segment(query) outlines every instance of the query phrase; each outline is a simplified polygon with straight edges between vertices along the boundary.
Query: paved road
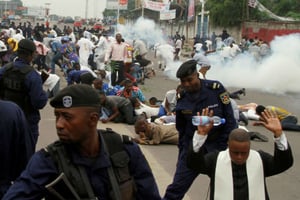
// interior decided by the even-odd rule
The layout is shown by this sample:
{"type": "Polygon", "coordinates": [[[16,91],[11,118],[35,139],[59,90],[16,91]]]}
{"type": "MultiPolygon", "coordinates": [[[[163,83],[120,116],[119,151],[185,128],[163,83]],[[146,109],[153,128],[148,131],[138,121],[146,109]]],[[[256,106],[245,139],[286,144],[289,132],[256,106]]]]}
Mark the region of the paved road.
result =
{"type": "MultiPolygon", "coordinates": [[[[300,141],[300,132],[286,132],[290,143],[293,149],[294,157],[295,158],[294,165],[291,169],[284,173],[267,179],[269,193],[272,200],[291,200],[300,199],[300,193],[299,189],[300,181],[300,175],[299,171],[300,165],[299,159],[300,141]]],[[[176,145],[160,145],[156,146],[141,146],[141,147],[151,166],[159,186],[161,195],[163,195],[167,185],[171,183],[175,169],[178,151],[176,145]]],[[[237,103],[242,104],[252,102],[259,102],[265,105],[277,105],[286,108],[291,111],[296,115],[300,117],[300,111],[299,107],[300,99],[300,94],[276,95],[254,90],[247,90],[246,97],[242,96],[242,99],[237,103]]],[[[176,87],[179,81],[168,79],[162,72],[156,68],[156,76],[146,80],[146,84],[140,86],[144,93],[147,99],[153,96],[163,99],[165,92],[176,87]]],[[[40,123],[40,135],[37,148],[38,150],[53,141],[57,139],[56,134],[53,110],[48,104],[45,109],[41,111],[42,119],[40,123]]],[[[193,184],[184,199],[187,200],[194,200],[205,199],[208,190],[209,180],[206,176],[200,175],[193,184]]],[[[254,127],[250,124],[248,128],[265,134],[269,138],[269,142],[252,142],[252,147],[256,149],[262,149],[271,153],[273,152],[273,144],[271,134],[266,132],[260,127],[254,127]]],[[[132,125],[118,124],[109,123],[104,125],[100,121],[97,127],[102,128],[110,127],[120,133],[135,136],[132,125]]],[[[227,88],[231,91],[237,88],[227,88]]]]}

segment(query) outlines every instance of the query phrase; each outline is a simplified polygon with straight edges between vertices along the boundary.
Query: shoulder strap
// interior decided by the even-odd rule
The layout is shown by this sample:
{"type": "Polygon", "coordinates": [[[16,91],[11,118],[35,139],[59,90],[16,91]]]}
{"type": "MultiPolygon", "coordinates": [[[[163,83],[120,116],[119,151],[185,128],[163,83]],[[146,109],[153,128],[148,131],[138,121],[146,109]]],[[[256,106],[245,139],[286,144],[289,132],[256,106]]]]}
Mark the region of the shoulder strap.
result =
{"type": "Polygon", "coordinates": [[[110,155],[112,155],[119,152],[124,151],[123,144],[129,144],[133,143],[132,139],[130,136],[124,135],[119,134],[115,132],[110,128],[106,128],[105,130],[100,130],[101,135],[102,135],[105,142],[108,148],[108,151],[110,155]]]}
{"type": "Polygon", "coordinates": [[[26,65],[20,68],[20,69],[15,67],[14,63],[12,62],[8,63],[5,67],[5,71],[8,71],[14,69],[18,70],[22,73],[25,74],[29,73],[29,72],[34,70],[34,68],[30,65],[26,65]]]}
{"type": "MultiPolygon", "coordinates": [[[[112,191],[111,195],[114,195],[111,197],[115,200],[121,200],[122,198],[121,199],[121,194],[118,182],[117,180],[113,169],[112,166],[108,167],[107,170],[108,174],[112,189],[112,191]]],[[[107,142],[103,142],[105,152],[106,151],[109,155],[109,150],[106,143],[107,142]]],[[[101,133],[100,136],[101,140],[105,140],[103,136],[102,135],[101,133]]]]}
{"type": "Polygon", "coordinates": [[[3,67],[5,67],[5,71],[12,69],[14,65],[13,66],[13,62],[9,63],[8,64],[3,67]]]}
{"type": "Polygon", "coordinates": [[[131,137],[124,135],[119,134],[115,132],[111,129],[107,128],[106,130],[99,130],[101,139],[104,145],[105,151],[109,154],[112,165],[112,167],[108,168],[108,172],[112,188],[112,198],[116,200],[123,199],[123,200],[132,199],[135,195],[136,188],[132,177],[129,170],[129,166],[130,158],[128,154],[124,148],[124,144],[133,144],[131,137]]]}
{"type": "Polygon", "coordinates": [[[84,168],[83,167],[74,165],[69,154],[67,152],[64,146],[60,141],[56,141],[45,148],[43,149],[51,156],[58,168],[59,172],[63,172],[76,190],[79,196],[83,199],[87,198],[91,200],[96,198],[94,194],[88,178],[84,168]]]}
{"type": "Polygon", "coordinates": [[[26,74],[34,70],[34,68],[32,66],[28,65],[27,65],[23,67],[19,70],[24,74],[26,74]]]}

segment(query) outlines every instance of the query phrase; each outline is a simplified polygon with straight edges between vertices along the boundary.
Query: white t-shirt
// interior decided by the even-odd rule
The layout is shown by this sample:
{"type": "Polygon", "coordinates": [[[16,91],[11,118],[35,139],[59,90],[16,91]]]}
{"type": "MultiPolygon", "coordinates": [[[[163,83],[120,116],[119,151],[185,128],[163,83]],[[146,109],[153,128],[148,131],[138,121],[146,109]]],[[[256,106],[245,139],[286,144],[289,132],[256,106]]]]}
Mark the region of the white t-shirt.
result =
{"type": "Polygon", "coordinates": [[[48,91],[52,91],[55,86],[60,79],[60,78],[58,75],[54,74],[49,74],[49,76],[46,80],[43,85],[44,90],[46,91],[50,90],[48,91]]]}

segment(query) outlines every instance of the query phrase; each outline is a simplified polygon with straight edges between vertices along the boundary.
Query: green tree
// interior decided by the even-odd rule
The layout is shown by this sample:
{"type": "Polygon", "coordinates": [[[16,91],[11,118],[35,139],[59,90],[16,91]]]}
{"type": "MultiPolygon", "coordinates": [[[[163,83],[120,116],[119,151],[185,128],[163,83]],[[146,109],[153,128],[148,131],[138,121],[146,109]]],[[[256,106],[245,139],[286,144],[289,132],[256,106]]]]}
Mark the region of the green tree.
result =
{"type": "MultiPolygon", "coordinates": [[[[232,0],[208,0],[206,4],[206,10],[210,10],[210,18],[213,24],[226,27],[227,26],[235,26],[240,24],[244,17],[243,11],[245,10],[244,7],[244,0],[238,0],[240,1],[232,0]]],[[[198,10],[201,10],[201,5],[200,7],[198,10]]]]}
{"type": "MultiPolygon", "coordinates": [[[[239,25],[245,20],[255,20],[259,21],[272,20],[266,13],[262,12],[255,8],[248,7],[248,0],[238,0],[240,1],[232,0],[207,0],[205,9],[210,11],[210,17],[211,21],[214,25],[226,27],[235,26],[239,25]]],[[[300,0],[260,0],[261,3],[267,8],[279,16],[286,17],[300,18],[300,12],[299,14],[300,6],[300,0]]],[[[197,9],[199,13],[201,9],[201,4],[197,9]]]]}

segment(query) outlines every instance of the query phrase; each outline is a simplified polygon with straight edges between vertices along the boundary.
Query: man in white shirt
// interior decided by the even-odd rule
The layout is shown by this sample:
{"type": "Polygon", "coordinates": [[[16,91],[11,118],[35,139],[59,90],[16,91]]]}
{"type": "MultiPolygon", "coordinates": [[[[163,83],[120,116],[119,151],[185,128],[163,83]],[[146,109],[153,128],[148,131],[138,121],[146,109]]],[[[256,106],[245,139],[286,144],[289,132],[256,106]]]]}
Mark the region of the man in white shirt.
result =
{"type": "Polygon", "coordinates": [[[81,37],[78,41],[76,45],[77,48],[79,48],[79,52],[80,64],[82,66],[88,66],[88,60],[90,55],[93,54],[93,50],[95,47],[93,43],[88,39],[84,37],[81,37]]]}
{"type": "Polygon", "coordinates": [[[176,40],[175,45],[175,52],[174,61],[179,60],[179,58],[181,51],[182,45],[182,41],[180,38],[176,40]]]}
{"type": "Polygon", "coordinates": [[[105,66],[104,61],[106,52],[111,44],[111,38],[108,37],[107,33],[103,33],[100,37],[98,43],[96,45],[94,59],[95,64],[96,62],[97,68],[97,69],[102,70],[106,69],[105,68],[105,66]]]}
{"type": "Polygon", "coordinates": [[[124,72],[124,64],[127,58],[127,48],[125,43],[123,42],[122,41],[122,35],[119,33],[117,33],[115,37],[116,37],[116,42],[112,43],[105,55],[105,62],[103,63],[107,64],[110,57],[111,63],[110,61],[111,69],[111,82],[112,86],[116,86],[114,85],[119,84],[125,79],[124,72]]]}

